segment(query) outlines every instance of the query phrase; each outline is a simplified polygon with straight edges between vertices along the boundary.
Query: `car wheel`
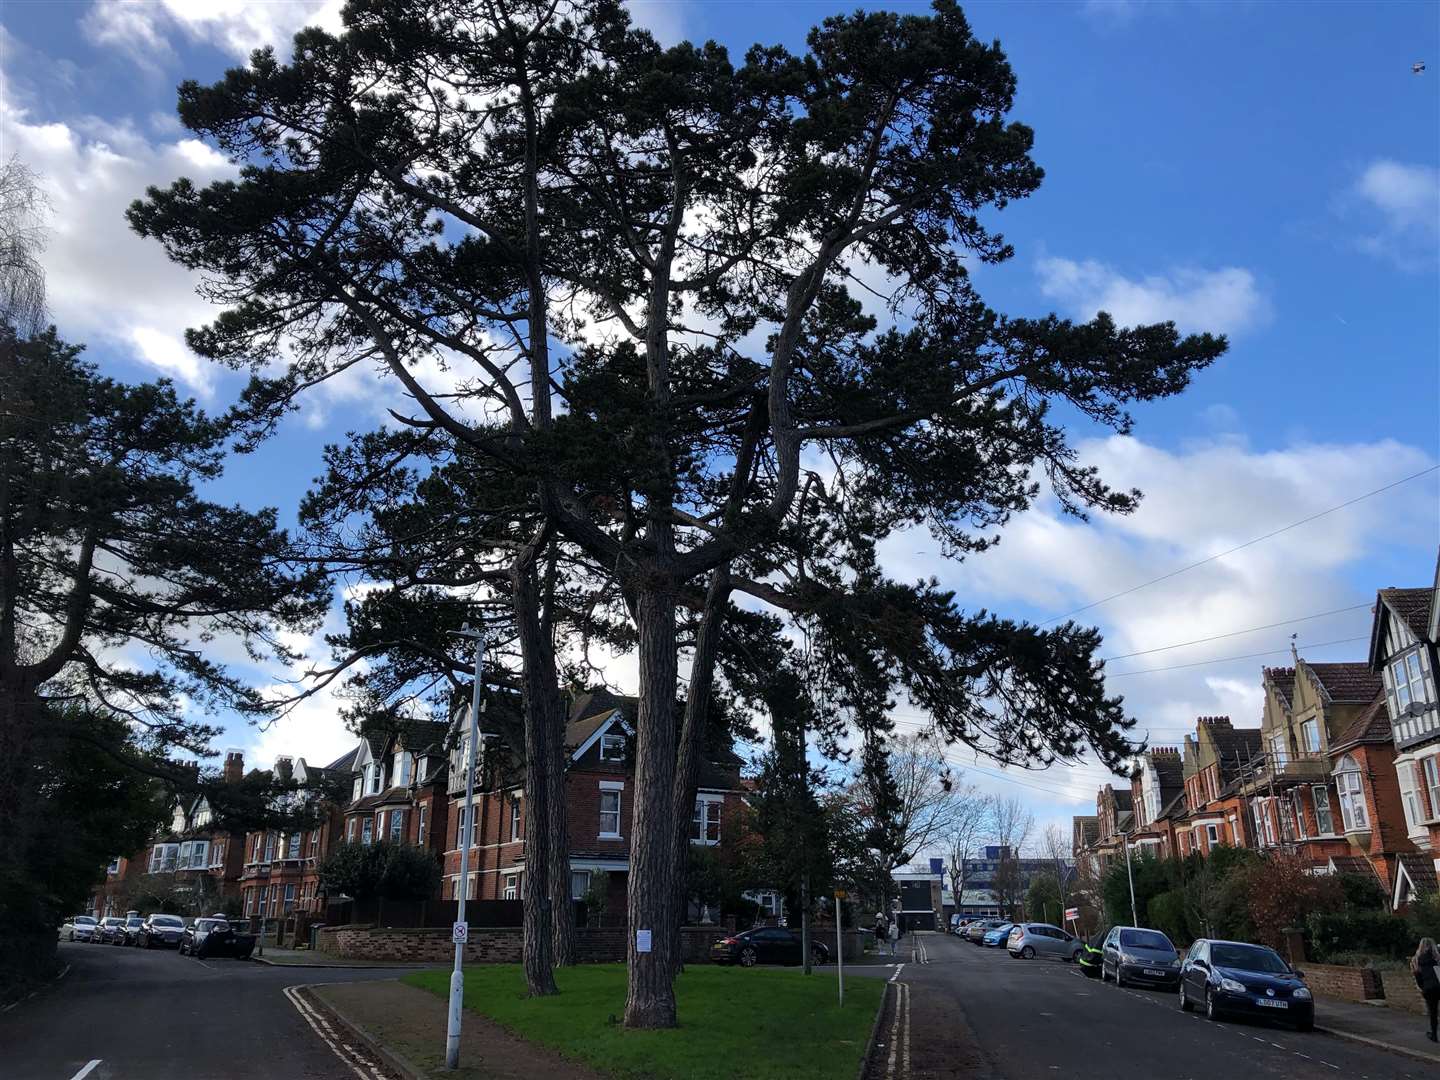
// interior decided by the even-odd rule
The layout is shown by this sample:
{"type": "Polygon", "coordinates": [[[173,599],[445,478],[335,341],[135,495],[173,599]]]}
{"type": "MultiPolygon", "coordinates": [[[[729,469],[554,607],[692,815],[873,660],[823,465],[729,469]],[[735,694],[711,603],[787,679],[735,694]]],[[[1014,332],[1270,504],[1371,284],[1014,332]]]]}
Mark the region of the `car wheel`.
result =
{"type": "Polygon", "coordinates": [[[1020,952],[1020,957],[1027,960],[1033,959],[1035,955],[1035,951],[1033,947],[1026,945],[1020,952]]]}
{"type": "Polygon", "coordinates": [[[1078,964],[1083,954],[1082,950],[1077,950],[1072,953],[1069,959],[1069,962],[1078,964]]]}
{"type": "Polygon", "coordinates": [[[747,967],[751,967],[755,965],[758,958],[754,948],[745,947],[741,952],[739,959],[741,965],[747,967]]]}
{"type": "Polygon", "coordinates": [[[1204,996],[1204,1009],[1207,1019],[1213,1022],[1217,1022],[1220,1018],[1219,1013],[1217,1009],[1212,994],[1207,986],[1204,996]]]}
{"type": "Polygon", "coordinates": [[[1179,985],[1178,996],[1179,1005],[1182,1011],[1189,1012],[1193,1011],[1193,1003],[1188,999],[1183,979],[1179,985]]]}

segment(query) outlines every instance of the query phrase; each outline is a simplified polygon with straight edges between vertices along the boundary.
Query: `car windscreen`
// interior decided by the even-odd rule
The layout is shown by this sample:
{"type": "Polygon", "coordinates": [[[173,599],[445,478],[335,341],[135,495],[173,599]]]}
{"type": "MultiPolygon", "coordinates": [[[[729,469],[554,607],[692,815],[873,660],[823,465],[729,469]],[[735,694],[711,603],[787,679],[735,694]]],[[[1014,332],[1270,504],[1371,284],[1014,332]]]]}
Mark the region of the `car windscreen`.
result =
{"type": "Polygon", "coordinates": [[[131,917],[126,920],[125,925],[128,927],[133,927],[140,926],[143,920],[138,917],[131,917]]]}
{"type": "Polygon", "coordinates": [[[1211,958],[1214,966],[1271,974],[1286,974],[1290,970],[1283,960],[1271,949],[1259,946],[1240,944],[1217,944],[1211,946],[1211,958]]]}
{"type": "Polygon", "coordinates": [[[93,917],[85,916],[77,916],[74,920],[74,924],[79,925],[96,925],[96,921],[93,917]]]}
{"type": "Polygon", "coordinates": [[[183,927],[183,920],[177,917],[171,916],[151,916],[150,921],[153,926],[170,929],[179,928],[183,927]]]}
{"type": "Polygon", "coordinates": [[[1120,936],[1120,945],[1125,947],[1152,950],[1164,952],[1174,952],[1173,945],[1163,934],[1154,931],[1140,930],[1123,930],[1120,936]]]}

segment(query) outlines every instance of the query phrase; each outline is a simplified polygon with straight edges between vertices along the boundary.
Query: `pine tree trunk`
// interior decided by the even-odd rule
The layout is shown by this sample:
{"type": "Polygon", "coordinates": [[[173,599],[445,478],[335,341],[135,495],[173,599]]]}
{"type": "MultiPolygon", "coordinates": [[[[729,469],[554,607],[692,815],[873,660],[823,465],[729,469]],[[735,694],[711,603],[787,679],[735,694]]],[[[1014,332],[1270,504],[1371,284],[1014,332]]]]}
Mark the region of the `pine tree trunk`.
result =
{"type": "Polygon", "coordinates": [[[666,1028],[678,1025],[674,990],[674,954],[677,936],[670,921],[673,892],[670,878],[674,848],[673,796],[676,744],[673,706],[676,686],[676,626],[674,598],[648,581],[639,583],[632,608],[639,633],[639,701],[636,724],[637,746],[628,876],[628,983],[624,1022],[628,1028],[666,1028]],[[648,931],[652,948],[642,953],[638,947],[639,933],[648,931]]]}
{"type": "Polygon", "coordinates": [[[693,815],[704,731],[712,693],[722,618],[731,591],[728,564],[712,572],[700,623],[697,629],[685,709],[679,739],[673,801],[674,827],[671,913],[670,922],[676,933],[673,962],[677,974],[684,968],[684,955],[679,939],[679,929],[684,925],[688,901],[687,876],[690,830],[693,815]]]}
{"type": "Polygon", "coordinates": [[[547,777],[549,782],[548,801],[550,842],[549,846],[553,961],[556,966],[568,966],[576,963],[576,934],[574,922],[574,906],[570,893],[570,846],[568,832],[568,810],[566,800],[564,728],[567,714],[557,686],[549,698],[551,706],[547,727],[550,737],[547,744],[549,759],[547,777]]]}
{"type": "Polygon", "coordinates": [[[552,845],[550,804],[552,799],[550,783],[551,746],[555,738],[549,730],[556,690],[553,660],[547,665],[548,643],[542,632],[533,564],[521,563],[512,574],[514,612],[522,652],[525,765],[525,805],[523,814],[526,858],[523,909],[523,965],[529,996],[546,996],[558,993],[553,974],[550,849],[552,845]]]}

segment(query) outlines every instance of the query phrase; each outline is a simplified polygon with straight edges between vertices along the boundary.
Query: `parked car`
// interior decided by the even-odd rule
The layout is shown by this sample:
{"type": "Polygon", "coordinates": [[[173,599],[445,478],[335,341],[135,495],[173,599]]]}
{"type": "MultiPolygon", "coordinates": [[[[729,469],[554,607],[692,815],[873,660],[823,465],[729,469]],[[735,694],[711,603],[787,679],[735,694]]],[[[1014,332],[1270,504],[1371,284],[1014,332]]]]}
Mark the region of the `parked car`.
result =
{"type": "Polygon", "coordinates": [[[1292,968],[1274,949],[1259,945],[1229,941],[1202,939],[1193,944],[1182,964],[1179,986],[1179,1005],[1188,1012],[1198,1005],[1212,1021],[1227,1015],[1280,1020],[1291,1024],[1301,1031],[1311,1031],[1314,1020],[1313,994],[1303,981],[1303,973],[1292,968]]]}
{"type": "Polygon", "coordinates": [[[108,916],[101,919],[97,928],[91,939],[92,943],[109,944],[123,944],[123,930],[125,918],[116,916],[108,916]]]}
{"type": "Polygon", "coordinates": [[[1176,989],[1180,974],[1180,957],[1165,933],[1156,930],[1134,927],[1118,926],[1111,929],[1104,942],[1101,975],[1102,981],[1112,977],[1118,987],[1130,984],[1176,989]]]}
{"type": "Polygon", "coordinates": [[[121,944],[133,946],[139,944],[140,934],[144,919],[137,914],[127,916],[121,930],[121,944]]]}
{"type": "Polygon", "coordinates": [[[61,928],[61,934],[67,936],[69,941],[90,941],[98,926],[97,920],[90,915],[74,915],[61,928]]]}
{"type": "Polygon", "coordinates": [[[165,914],[151,914],[144,919],[140,931],[139,947],[145,948],[178,946],[185,927],[185,921],[178,916],[165,914]]]}
{"type": "Polygon", "coordinates": [[[1006,942],[1007,949],[1012,957],[1027,959],[1042,957],[1070,962],[1077,961],[1083,953],[1083,947],[1075,937],[1061,928],[1049,924],[1037,923],[1025,923],[1012,926],[1006,942]]]}
{"type": "Polygon", "coordinates": [[[973,922],[967,926],[964,935],[965,939],[975,944],[981,944],[986,933],[1005,924],[1003,920],[995,919],[981,919],[973,922]]]}
{"type": "Polygon", "coordinates": [[[178,948],[180,954],[199,958],[228,957],[239,959],[249,959],[256,942],[255,934],[235,928],[224,915],[199,918],[191,925],[184,928],[178,948]]]}
{"type": "MultiPolygon", "coordinates": [[[[785,964],[801,964],[803,957],[801,934],[783,927],[762,927],[743,932],[714,943],[710,951],[711,961],[721,964],[737,963],[743,966],[752,966],[758,963],[785,964]]],[[[812,963],[820,964],[829,963],[829,951],[827,946],[812,935],[811,945],[812,963]]]]}
{"type": "Polygon", "coordinates": [[[1013,924],[1004,922],[986,932],[982,940],[982,944],[988,947],[997,947],[1005,943],[1012,928],[1013,924]]]}

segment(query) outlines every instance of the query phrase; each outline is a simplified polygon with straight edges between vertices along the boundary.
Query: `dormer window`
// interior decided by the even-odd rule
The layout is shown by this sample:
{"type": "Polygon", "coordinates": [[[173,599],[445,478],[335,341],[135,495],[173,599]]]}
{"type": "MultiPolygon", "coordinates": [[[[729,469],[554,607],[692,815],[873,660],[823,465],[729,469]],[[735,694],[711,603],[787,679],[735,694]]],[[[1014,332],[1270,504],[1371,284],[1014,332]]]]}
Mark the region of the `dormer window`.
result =
{"type": "Polygon", "coordinates": [[[394,756],[394,763],[392,773],[394,784],[398,786],[409,786],[411,778],[411,760],[409,755],[403,751],[397,751],[394,756]]]}
{"type": "Polygon", "coordinates": [[[626,749],[626,740],[623,734],[608,734],[601,735],[600,746],[600,760],[606,761],[624,762],[626,749]]]}
{"type": "Polygon", "coordinates": [[[352,801],[358,800],[362,794],[362,778],[358,776],[354,779],[352,791],[352,801]]]}
{"type": "Polygon", "coordinates": [[[369,794],[379,794],[383,770],[378,762],[373,762],[365,766],[366,778],[366,789],[369,794]]]}

